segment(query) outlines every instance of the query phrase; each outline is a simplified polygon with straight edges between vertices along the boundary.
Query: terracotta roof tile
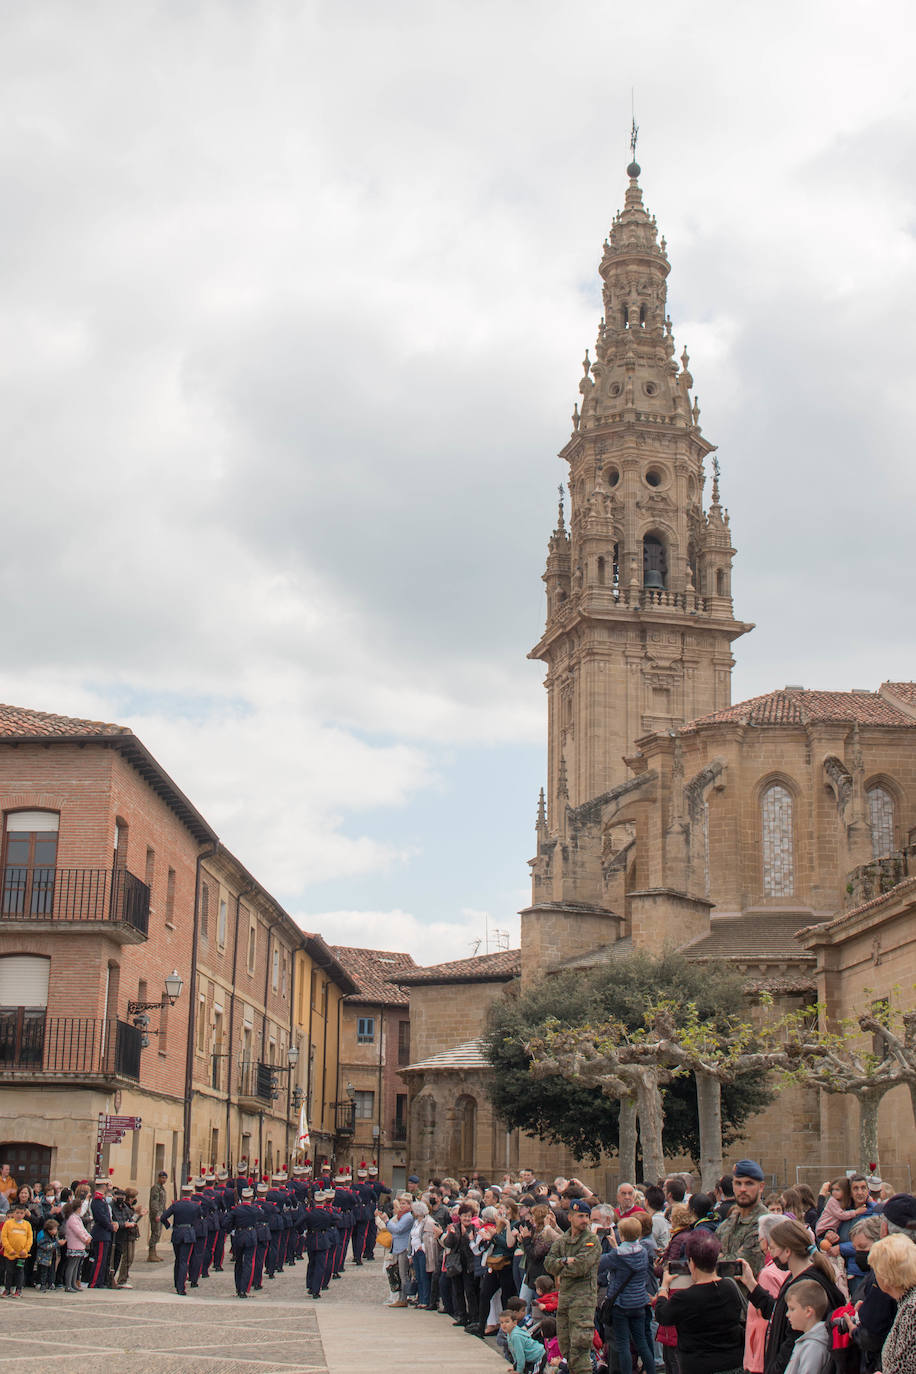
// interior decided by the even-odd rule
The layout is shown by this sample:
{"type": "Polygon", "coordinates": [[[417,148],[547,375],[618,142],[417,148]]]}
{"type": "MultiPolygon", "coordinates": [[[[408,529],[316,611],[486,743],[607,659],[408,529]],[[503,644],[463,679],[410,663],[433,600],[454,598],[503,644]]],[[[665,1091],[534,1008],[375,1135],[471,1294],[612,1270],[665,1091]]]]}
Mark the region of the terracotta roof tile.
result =
{"type": "Polygon", "coordinates": [[[428,983],[453,983],[491,981],[509,981],[521,973],[521,949],[513,949],[432,966],[416,968],[404,976],[397,975],[396,981],[406,985],[414,985],[428,983]]]}
{"type": "Polygon", "coordinates": [[[916,724],[913,719],[877,693],[780,689],[696,719],[682,726],[680,733],[689,733],[702,726],[731,722],[755,726],[786,725],[803,725],[816,722],[833,722],[914,729],[916,724]]]}
{"type": "Polygon", "coordinates": [[[916,893],[916,875],[905,878],[888,890],[848,910],[842,912],[830,921],[806,927],[803,933],[807,934],[818,930],[825,931],[832,930],[841,926],[849,920],[884,904],[889,904],[896,899],[910,892],[916,893]]]}
{"type": "Polygon", "coordinates": [[[129,728],[115,724],[69,717],[4,704],[0,706],[0,736],[32,738],[40,736],[53,737],[120,736],[133,734],[129,728]]]}
{"type": "Polygon", "coordinates": [[[388,1005],[407,1006],[409,1001],[407,993],[403,993],[389,981],[393,976],[417,968],[411,954],[401,952],[332,945],[331,949],[344,969],[358,986],[360,991],[344,999],[349,1002],[368,1002],[388,1005]]]}
{"type": "Polygon", "coordinates": [[[491,1067],[483,1051],[481,1040],[475,1039],[467,1042],[463,1042],[445,1051],[409,1065],[399,1071],[402,1073],[416,1070],[487,1069],[491,1067]]]}
{"type": "Polygon", "coordinates": [[[780,912],[771,914],[762,913],[735,917],[721,917],[712,921],[710,933],[680,949],[688,960],[701,959],[730,959],[752,963],[772,959],[812,961],[814,957],[796,941],[795,934],[803,927],[804,915],[780,912]]]}

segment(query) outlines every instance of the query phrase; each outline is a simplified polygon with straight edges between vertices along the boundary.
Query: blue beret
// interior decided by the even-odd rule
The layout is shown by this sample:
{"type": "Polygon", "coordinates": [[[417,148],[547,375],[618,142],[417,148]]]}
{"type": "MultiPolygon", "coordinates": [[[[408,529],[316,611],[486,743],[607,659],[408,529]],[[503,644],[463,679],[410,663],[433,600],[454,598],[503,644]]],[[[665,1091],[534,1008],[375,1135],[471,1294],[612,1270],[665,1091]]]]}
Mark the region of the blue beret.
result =
{"type": "Polygon", "coordinates": [[[569,1203],[568,1211],[584,1213],[590,1215],[591,1213],[591,1207],[584,1199],[576,1198],[569,1203]]]}
{"type": "Polygon", "coordinates": [[[752,1179],[759,1182],[764,1182],[764,1173],[759,1163],[755,1161],[747,1159],[737,1161],[733,1168],[733,1176],[736,1178],[740,1177],[752,1179]]]}

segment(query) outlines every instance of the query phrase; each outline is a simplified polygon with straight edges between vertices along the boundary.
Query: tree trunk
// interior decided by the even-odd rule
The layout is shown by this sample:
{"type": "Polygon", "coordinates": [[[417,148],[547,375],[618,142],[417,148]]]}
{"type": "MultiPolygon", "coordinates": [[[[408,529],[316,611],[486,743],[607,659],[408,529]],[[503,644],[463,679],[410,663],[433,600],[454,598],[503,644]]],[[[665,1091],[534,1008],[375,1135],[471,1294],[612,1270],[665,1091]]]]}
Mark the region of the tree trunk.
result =
{"type": "Polygon", "coordinates": [[[699,1127],[701,1188],[706,1192],[712,1192],[723,1172],[722,1147],[721,1083],[715,1076],[696,1070],[695,1079],[699,1127]]]}
{"type": "Polygon", "coordinates": [[[662,1140],[663,1113],[661,1095],[657,1074],[652,1068],[642,1067],[636,1072],[637,1096],[637,1106],[639,1121],[639,1136],[642,1149],[643,1179],[646,1183],[656,1183],[664,1178],[665,1170],[662,1140]]]}
{"type": "Polygon", "coordinates": [[[869,1165],[874,1164],[880,1176],[880,1163],[878,1149],[878,1116],[880,1104],[886,1089],[876,1090],[861,1089],[856,1093],[859,1109],[859,1169],[867,1178],[871,1172],[869,1165]]]}
{"type": "Polygon", "coordinates": [[[637,1105],[635,1097],[619,1098],[618,1155],[620,1176],[619,1181],[635,1182],[636,1176],[637,1114],[637,1105]]]}

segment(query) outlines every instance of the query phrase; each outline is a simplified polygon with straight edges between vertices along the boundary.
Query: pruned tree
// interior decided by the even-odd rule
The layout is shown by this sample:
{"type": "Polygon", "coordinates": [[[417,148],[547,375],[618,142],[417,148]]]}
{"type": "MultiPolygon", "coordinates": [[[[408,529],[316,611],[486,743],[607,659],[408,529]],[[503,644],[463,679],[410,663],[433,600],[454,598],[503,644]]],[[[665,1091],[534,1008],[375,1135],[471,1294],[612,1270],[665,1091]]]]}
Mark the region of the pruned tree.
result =
{"type": "MultiPolygon", "coordinates": [[[[898,1013],[888,1001],[857,1018],[848,1018],[837,1023],[836,1029],[809,1029],[806,1034],[807,1048],[785,1072],[788,1080],[832,1094],[850,1095],[856,1100],[858,1111],[858,1166],[866,1173],[871,1165],[880,1168],[878,1125],[880,1105],[887,1093],[904,1084],[908,1086],[916,1122],[916,1011],[898,1013]],[[872,1036],[872,1048],[866,1048],[859,1043],[857,1032],[872,1036]]],[[[820,1004],[818,1011],[822,1014],[826,1009],[820,1004]]]]}

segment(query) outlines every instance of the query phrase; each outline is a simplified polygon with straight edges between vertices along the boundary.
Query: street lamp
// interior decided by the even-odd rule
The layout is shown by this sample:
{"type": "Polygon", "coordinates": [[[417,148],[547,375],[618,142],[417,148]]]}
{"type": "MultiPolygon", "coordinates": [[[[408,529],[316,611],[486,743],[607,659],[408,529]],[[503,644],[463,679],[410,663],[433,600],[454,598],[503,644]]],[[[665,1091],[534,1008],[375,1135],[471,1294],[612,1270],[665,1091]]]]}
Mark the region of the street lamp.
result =
{"type": "MultiPolygon", "coordinates": [[[[164,979],[165,992],[169,1005],[173,1006],[180,995],[183,987],[183,981],[176,969],[164,979]]],[[[162,997],[157,1001],[128,1001],[127,1008],[127,1015],[132,1018],[146,1012],[162,1008],[162,997]]]]}

